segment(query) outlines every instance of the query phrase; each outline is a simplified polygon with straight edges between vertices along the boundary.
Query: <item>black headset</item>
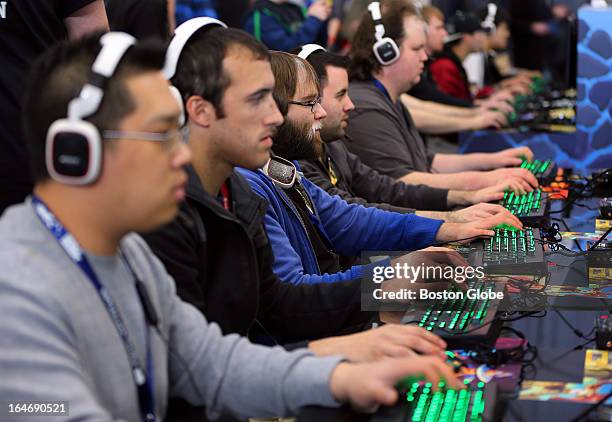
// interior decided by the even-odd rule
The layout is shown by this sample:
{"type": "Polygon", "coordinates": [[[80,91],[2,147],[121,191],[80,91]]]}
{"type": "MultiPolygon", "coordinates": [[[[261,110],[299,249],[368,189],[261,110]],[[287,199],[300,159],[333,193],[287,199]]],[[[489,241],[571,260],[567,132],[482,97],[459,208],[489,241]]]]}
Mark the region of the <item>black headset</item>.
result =
{"type": "MultiPolygon", "coordinates": [[[[165,66],[162,72],[165,78],[169,81],[175,76],[179,60],[182,52],[186,44],[195,33],[205,26],[212,25],[227,28],[227,25],[221,21],[210,17],[196,17],[185,22],[176,28],[174,35],[167,49],[165,66]]],[[[179,103],[181,108],[180,126],[184,126],[186,120],[184,106],[182,96],[179,90],[172,85],[170,88],[173,95],[179,103]]]]}
{"type": "Polygon", "coordinates": [[[382,16],[380,8],[380,2],[374,1],[368,5],[368,9],[371,15],[375,28],[375,36],[376,40],[373,46],[373,52],[377,60],[381,65],[386,66],[390,65],[400,58],[400,51],[395,41],[391,38],[385,36],[385,29],[382,20],[382,16]]]}
{"type": "Polygon", "coordinates": [[[45,154],[46,166],[51,178],[62,183],[74,185],[83,185],[94,183],[100,175],[102,159],[102,140],[100,132],[93,124],[84,120],[98,111],[103,98],[106,84],[113,76],[121,60],[129,48],[136,43],[136,39],[130,35],[119,32],[112,32],[102,35],[100,39],[101,49],[93,63],[88,81],[82,88],[78,97],[71,100],[68,106],[67,118],[60,119],[53,122],[47,132],[45,154]]]}

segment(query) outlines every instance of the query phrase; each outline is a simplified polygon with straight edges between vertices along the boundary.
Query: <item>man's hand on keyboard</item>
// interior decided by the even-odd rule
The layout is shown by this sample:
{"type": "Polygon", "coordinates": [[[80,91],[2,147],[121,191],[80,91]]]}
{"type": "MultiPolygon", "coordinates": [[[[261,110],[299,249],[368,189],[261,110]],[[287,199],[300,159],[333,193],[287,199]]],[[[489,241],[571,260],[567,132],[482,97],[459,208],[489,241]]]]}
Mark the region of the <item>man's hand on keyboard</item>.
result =
{"type": "Polygon", "coordinates": [[[406,357],[424,355],[430,355],[445,358],[446,343],[438,336],[420,327],[409,325],[388,324],[381,327],[349,335],[326,338],[310,342],[308,348],[319,356],[341,355],[354,362],[368,362],[387,357],[406,357]]]}
{"type": "MultiPolygon", "coordinates": [[[[460,210],[451,212],[446,221],[453,223],[468,223],[488,218],[497,215],[504,215],[513,217],[509,211],[500,205],[484,203],[480,203],[460,210]]],[[[517,219],[517,225],[521,222],[517,219]]]]}
{"type": "Polygon", "coordinates": [[[517,229],[522,229],[523,225],[516,216],[505,214],[498,214],[487,218],[469,223],[444,223],[440,228],[436,237],[437,242],[453,242],[468,243],[480,237],[492,237],[495,233],[493,228],[504,225],[513,227],[517,229]]]}
{"type": "Polygon", "coordinates": [[[339,402],[349,402],[354,407],[362,411],[374,412],[380,405],[392,405],[397,401],[398,397],[396,386],[398,382],[408,377],[420,378],[432,383],[433,391],[437,390],[440,381],[444,381],[449,388],[462,389],[466,386],[458,379],[451,366],[438,357],[426,356],[417,357],[389,358],[370,363],[353,364],[349,363],[340,363],[332,373],[329,385],[332,393],[339,402]]]}

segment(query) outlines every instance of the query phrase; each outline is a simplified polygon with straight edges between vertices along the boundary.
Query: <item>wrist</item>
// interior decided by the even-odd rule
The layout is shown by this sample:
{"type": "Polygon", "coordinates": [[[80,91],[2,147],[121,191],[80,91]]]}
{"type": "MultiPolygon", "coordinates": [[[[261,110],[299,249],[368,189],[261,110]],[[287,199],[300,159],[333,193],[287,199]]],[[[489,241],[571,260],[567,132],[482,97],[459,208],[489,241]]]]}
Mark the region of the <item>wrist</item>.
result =
{"type": "Polygon", "coordinates": [[[478,171],[472,171],[468,172],[465,172],[465,174],[462,185],[465,189],[470,191],[477,190],[484,188],[488,186],[486,180],[485,175],[478,171]]]}
{"type": "Polygon", "coordinates": [[[476,155],[477,161],[479,165],[478,167],[480,171],[485,171],[490,170],[496,168],[497,164],[496,163],[498,159],[498,153],[478,153],[476,155]]]}
{"type": "Polygon", "coordinates": [[[446,242],[452,240],[453,240],[452,233],[454,233],[456,224],[455,223],[451,223],[445,222],[440,227],[436,235],[435,241],[440,242],[446,242]]]}
{"type": "Polygon", "coordinates": [[[351,364],[344,362],[337,365],[334,369],[331,374],[329,383],[330,391],[335,400],[339,402],[346,402],[349,397],[348,389],[347,387],[349,384],[348,380],[351,369],[351,364]]]}
{"type": "Polygon", "coordinates": [[[453,190],[449,190],[447,198],[447,206],[450,207],[458,205],[469,205],[473,204],[473,191],[453,190]]]}
{"type": "Polygon", "coordinates": [[[481,115],[475,115],[468,118],[467,123],[468,123],[468,127],[473,130],[478,130],[483,129],[483,121],[481,115]]]}
{"type": "Polygon", "coordinates": [[[442,220],[446,221],[450,214],[449,212],[431,211],[417,211],[416,210],[415,215],[426,218],[433,219],[442,220]]]}
{"type": "Polygon", "coordinates": [[[333,338],[326,338],[309,342],[307,348],[317,356],[320,357],[342,354],[338,346],[338,342],[336,338],[332,337],[333,338]]]}

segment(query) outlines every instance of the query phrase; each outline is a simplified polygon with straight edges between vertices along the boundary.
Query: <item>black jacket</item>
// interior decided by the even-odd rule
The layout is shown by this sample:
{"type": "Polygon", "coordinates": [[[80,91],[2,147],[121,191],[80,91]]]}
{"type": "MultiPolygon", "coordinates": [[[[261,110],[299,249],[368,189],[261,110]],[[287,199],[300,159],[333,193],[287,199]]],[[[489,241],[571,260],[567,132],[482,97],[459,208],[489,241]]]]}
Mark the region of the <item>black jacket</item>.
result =
{"type": "MultiPolygon", "coordinates": [[[[356,332],[368,327],[374,314],[360,311],[360,281],[298,286],[283,282],[271,271],[274,257],[263,223],[267,202],[253,192],[244,178],[235,172],[229,180],[234,213],[227,211],[217,199],[206,193],[193,169],[189,168],[189,181],[186,200],[181,204],[179,217],[159,230],[144,236],[152,250],[160,258],[175,281],[178,295],[201,311],[208,320],[219,324],[224,334],[235,333],[249,337],[253,340],[270,340],[262,336],[272,335],[279,343],[304,342],[290,347],[305,345],[305,340],[356,332]]],[[[206,421],[204,408],[193,406],[181,399],[173,398],[169,403],[166,421],[171,422],[206,421]]],[[[235,420],[226,416],[220,422],[235,420]]]]}
{"type": "Polygon", "coordinates": [[[300,160],[300,166],[305,176],[311,181],[330,194],[339,196],[349,203],[355,203],[370,207],[375,207],[390,211],[407,213],[412,212],[416,209],[429,210],[448,210],[447,201],[448,190],[432,188],[424,185],[412,185],[403,183],[380,173],[363,163],[358,156],[349,152],[344,142],[338,140],[325,144],[325,153],[324,162],[329,158],[338,181],[335,186],[332,184],[330,176],[325,164],[318,160],[300,160]]]}
{"type": "Polygon", "coordinates": [[[236,173],[229,178],[234,213],[227,212],[218,200],[205,192],[191,168],[186,201],[182,204],[180,217],[156,232],[144,236],[146,240],[176,281],[178,296],[194,305],[211,321],[217,322],[224,332],[250,336],[253,340],[263,332],[269,332],[280,343],[296,342],[359,331],[367,326],[374,314],[360,311],[360,280],[328,284],[306,285],[294,285],[281,281],[272,271],[274,257],[263,223],[267,203],[253,192],[244,178],[236,173]]]}

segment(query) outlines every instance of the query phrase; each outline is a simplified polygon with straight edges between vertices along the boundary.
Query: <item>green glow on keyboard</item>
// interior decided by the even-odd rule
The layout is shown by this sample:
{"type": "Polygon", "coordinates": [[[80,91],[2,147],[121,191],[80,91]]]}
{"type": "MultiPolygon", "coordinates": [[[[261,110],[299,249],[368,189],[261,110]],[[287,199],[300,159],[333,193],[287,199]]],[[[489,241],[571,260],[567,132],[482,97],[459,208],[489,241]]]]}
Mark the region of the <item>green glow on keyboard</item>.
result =
{"type": "MultiPolygon", "coordinates": [[[[436,302],[429,308],[424,313],[418,325],[431,332],[436,328],[441,328],[459,333],[465,329],[469,328],[470,324],[483,324],[487,315],[490,303],[490,299],[468,299],[466,294],[460,299],[442,299],[436,302]]],[[[468,288],[478,288],[482,291],[493,291],[495,287],[494,282],[482,283],[477,284],[472,282],[468,284],[468,288]]]]}
{"type": "Polygon", "coordinates": [[[536,249],[536,243],[532,228],[526,228],[522,230],[515,231],[499,229],[495,229],[495,235],[491,238],[484,240],[485,261],[515,260],[517,262],[523,261],[525,256],[530,255],[535,255],[536,249]]]}
{"type": "Polygon", "coordinates": [[[519,168],[524,168],[528,170],[537,176],[545,173],[548,168],[551,164],[551,160],[542,161],[536,160],[529,162],[524,159],[519,168]]]}
{"type": "MultiPolygon", "coordinates": [[[[412,414],[411,420],[414,422],[434,422],[438,421],[459,422],[464,422],[467,420],[477,422],[482,422],[485,408],[484,391],[484,383],[480,382],[477,387],[464,390],[441,389],[435,392],[431,392],[429,388],[423,387],[418,383],[414,383],[407,395],[407,404],[411,406],[412,414]]],[[[467,385],[469,381],[465,380],[467,385]]],[[[443,383],[439,383],[443,387],[443,383]]]]}
{"type": "Polygon", "coordinates": [[[541,199],[542,191],[538,189],[522,195],[520,195],[513,192],[506,192],[502,200],[502,205],[514,215],[521,216],[528,215],[532,212],[538,212],[542,205],[541,199]]]}

